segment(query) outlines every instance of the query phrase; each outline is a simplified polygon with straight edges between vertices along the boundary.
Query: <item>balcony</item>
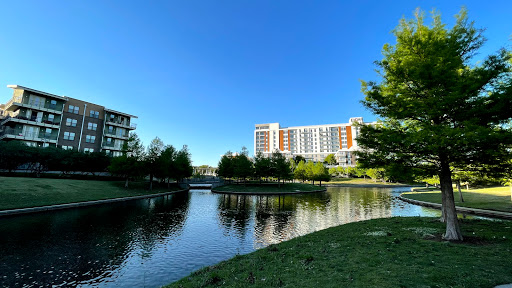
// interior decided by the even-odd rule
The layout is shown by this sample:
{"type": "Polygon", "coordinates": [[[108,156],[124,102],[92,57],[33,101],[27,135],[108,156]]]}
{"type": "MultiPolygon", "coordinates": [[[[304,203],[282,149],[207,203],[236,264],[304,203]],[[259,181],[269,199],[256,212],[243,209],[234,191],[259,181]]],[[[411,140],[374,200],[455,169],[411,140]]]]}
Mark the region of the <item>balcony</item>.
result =
{"type": "Polygon", "coordinates": [[[0,140],[5,138],[9,139],[26,140],[42,142],[49,143],[57,143],[57,135],[52,135],[43,131],[36,132],[24,131],[21,129],[16,129],[8,127],[5,127],[4,130],[0,131],[0,140]]]}
{"type": "Polygon", "coordinates": [[[128,121],[121,121],[121,120],[116,118],[112,119],[111,118],[107,118],[106,123],[107,125],[111,125],[120,127],[132,130],[136,129],[137,126],[136,123],[131,123],[128,121]]]}
{"type": "Polygon", "coordinates": [[[33,109],[43,111],[49,112],[57,114],[62,114],[62,110],[63,106],[62,104],[53,104],[35,100],[23,101],[21,97],[15,97],[10,100],[5,106],[5,111],[14,111],[21,107],[33,109]]]}
{"type": "Polygon", "coordinates": [[[122,133],[114,131],[106,131],[104,136],[107,137],[120,139],[127,140],[129,138],[129,134],[128,132],[124,133],[122,133]]]}
{"type": "Polygon", "coordinates": [[[51,128],[58,129],[60,124],[59,122],[54,120],[55,121],[44,120],[40,117],[33,117],[29,118],[24,116],[18,115],[19,116],[10,117],[12,116],[7,116],[3,119],[1,120],[0,125],[4,125],[9,122],[13,122],[18,123],[35,125],[47,128],[51,128]]]}
{"type": "Polygon", "coordinates": [[[123,145],[112,142],[104,142],[102,146],[102,149],[113,150],[121,151],[123,146],[123,145]]]}

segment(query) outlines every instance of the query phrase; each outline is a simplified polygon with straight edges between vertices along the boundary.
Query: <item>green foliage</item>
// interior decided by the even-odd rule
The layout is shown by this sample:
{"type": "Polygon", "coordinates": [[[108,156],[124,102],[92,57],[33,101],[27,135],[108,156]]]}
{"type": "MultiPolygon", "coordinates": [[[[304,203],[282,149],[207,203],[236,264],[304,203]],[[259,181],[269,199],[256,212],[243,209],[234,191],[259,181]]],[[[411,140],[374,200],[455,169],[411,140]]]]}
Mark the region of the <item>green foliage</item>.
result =
{"type": "Polygon", "coordinates": [[[303,182],[305,181],[307,177],[306,176],[306,166],[304,161],[300,161],[294,171],[294,177],[295,179],[299,179],[303,181],[303,182]]]}
{"type": "Polygon", "coordinates": [[[282,154],[276,149],[272,154],[271,159],[272,172],[273,176],[277,178],[278,182],[282,179],[290,179],[291,177],[291,173],[290,166],[284,155],[282,154]]]}
{"type": "Polygon", "coordinates": [[[192,176],[193,172],[193,168],[191,158],[191,156],[188,150],[188,146],[184,145],[181,150],[177,152],[175,163],[175,168],[174,175],[169,177],[179,180],[192,176]]]}
{"type": "Polygon", "coordinates": [[[473,23],[468,21],[466,10],[462,9],[456,17],[456,24],[448,30],[438,13],[433,12],[431,25],[425,25],[423,13],[417,10],[415,19],[402,19],[399,25],[393,32],[396,38],[396,45],[385,44],[383,48],[384,59],[377,62],[382,82],[362,82],[362,90],[365,95],[363,105],[384,119],[377,125],[363,125],[357,141],[362,150],[357,153],[359,163],[368,168],[384,168],[391,163],[424,170],[431,175],[439,175],[443,194],[443,215],[447,220],[447,239],[462,239],[456,219],[450,165],[459,167],[472,164],[503,163],[511,157],[508,151],[512,144],[512,134],[509,127],[503,124],[511,120],[512,92],[511,53],[503,49],[475,66],[469,62],[484,42],[481,29],[474,28],[473,23]]]}
{"type": "Polygon", "coordinates": [[[334,177],[338,175],[338,169],[335,167],[330,167],[328,171],[330,175],[334,177]]]}
{"type": "Polygon", "coordinates": [[[324,159],[324,163],[331,165],[333,165],[337,164],[337,162],[334,154],[330,154],[324,159]]]}
{"type": "Polygon", "coordinates": [[[234,176],[234,166],[233,162],[232,153],[233,152],[229,151],[224,155],[222,156],[218,164],[217,173],[218,177],[229,178],[233,178],[234,176]]]}
{"type": "Polygon", "coordinates": [[[299,155],[297,155],[293,157],[293,161],[297,164],[302,161],[305,162],[306,162],[306,160],[303,156],[299,155]]]}
{"type": "Polygon", "coordinates": [[[272,176],[272,166],[271,159],[267,157],[266,157],[260,152],[259,152],[255,155],[254,160],[254,174],[258,179],[270,177],[272,176]]]}

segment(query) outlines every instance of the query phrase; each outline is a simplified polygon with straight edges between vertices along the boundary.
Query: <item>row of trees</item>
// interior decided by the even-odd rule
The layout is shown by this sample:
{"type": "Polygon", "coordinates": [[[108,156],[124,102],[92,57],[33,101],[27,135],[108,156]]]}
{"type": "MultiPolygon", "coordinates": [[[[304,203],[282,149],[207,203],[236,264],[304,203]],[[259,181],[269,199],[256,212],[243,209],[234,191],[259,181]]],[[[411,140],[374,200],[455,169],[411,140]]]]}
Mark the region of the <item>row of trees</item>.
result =
{"type": "Polygon", "coordinates": [[[125,179],[125,187],[128,187],[129,180],[138,179],[149,175],[149,189],[152,190],[154,178],[158,178],[162,182],[167,182],[168,186],[172,178],[178,182],[185,178],[192,176],[193,170],[190,154],[186,145],[179,151],[171,145],[165,145],[161,139],[157,137],[151,141],[146,150],[136,133],[132,133],[128,141],[125,142],[122,149],[123,156],[113,158],[111,164],[107,169],[114,175],[120,176],[125,179]]]}
{"type": "Polygon", "coordinates": [[[6,142],[2,141],[0,144],[0,170],[6,170],[10,173],[21,168],[26,170],[38,177],[43,173],[49,171],[60,171],[62,175],[67,175],[73,173],[90,174],[94,176],[97,172],[105,172],[110,164],[111,158],[100,152],[86,153],[70,150],[65,150],[54,147],[44,147],[46,148],[28,146],[19,141],[10,141],[6,142]]]}
{"type": "Polygon", "coordinates": [[[296,179],[306,180],[317,181],[328,181],[330,177],[326,168],[320,163],[316,164],[299,159],[298,165],[295,161],[289,161],[277,150],[272,153],[270,157],[266,157],[259,151],[252,161],[249,157],[247,149],[243,147],[240,153],[234,154],[229,151],[220,159],[217,172],[218,176],[226,178],[236,178],[245,182],[249,178],[258,178],[261,184],[262,179],[276,178],[280,187],[281,181],[296,179]]]}

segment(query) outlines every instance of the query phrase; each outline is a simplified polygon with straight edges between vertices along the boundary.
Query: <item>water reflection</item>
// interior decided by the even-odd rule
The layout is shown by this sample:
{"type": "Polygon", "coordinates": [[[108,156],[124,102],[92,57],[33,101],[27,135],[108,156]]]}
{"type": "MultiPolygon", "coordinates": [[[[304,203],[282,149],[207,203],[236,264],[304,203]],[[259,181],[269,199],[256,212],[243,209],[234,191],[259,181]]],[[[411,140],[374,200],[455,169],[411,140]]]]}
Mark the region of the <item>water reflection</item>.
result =
{"type": "Polygon", "coordinates": [[[136,250],[144,257],[151,257],[155,243],[181,233],[188,211],[189,194],[181,193],[166,197],[72,210],[5,218],[0,219],[0,284],[4,287],[18,287],[24,284],[29,287],[36,287],[56,285],[75,286],[79,283],[86,283],[90,280],[111,276],[124,262],[132,251],[136,250]]]}
{"type": "Polygon", "coordinates": [[[195,190],[166,197],[71,210],[6,218],[0,218],[0,287],[15,287],[23,284],[27,287],[53,286],[80,287],[158,287],[179,279],[204,266],[214,264],[238,254],[248,253],[262,247],[333,226],[367,219],[400,215],[404,216],[433,215],[434,210],[424,208],[397,201],[391,189],[347,188],[328,188],[327,192],[298,195],[272,196],[224,195],[214,194],[207,190],[195,190]]]}

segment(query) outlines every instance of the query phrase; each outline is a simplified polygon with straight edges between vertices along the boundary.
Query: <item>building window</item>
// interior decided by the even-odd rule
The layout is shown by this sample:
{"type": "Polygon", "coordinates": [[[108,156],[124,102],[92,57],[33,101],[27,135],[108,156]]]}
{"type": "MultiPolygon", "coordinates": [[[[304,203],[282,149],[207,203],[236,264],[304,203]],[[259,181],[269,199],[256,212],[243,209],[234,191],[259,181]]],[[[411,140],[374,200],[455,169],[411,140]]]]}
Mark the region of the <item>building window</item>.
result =
{"type": "Polygon", "coordinates": [[[73,132],[64,132],[64,140],[69,140],[73,141],[75,137],[75,133],[73,132]]]}
{"type": "Polygon", "coordinates": [[[50,109],[54,109],[55,111],[57,102],[56,100],[50,100],[50,104],[49,107],[50,109]]]}
{"type": "Polygon", "coordinates": [[[93,148],[84,148],[83,152],[87,153],[91,153],[95,151],[94,150],[93,148]]]}
{"type": "Polygon", "coordinates": [[[52,130],[51,128],[46,128],[45,131],[44,137],[47,138],[51,136],[52,130]]]}
{"type": "Polygon", "coordinates": [[[95,141],[95,137],[97,136],[90,135],[86,135],[86,143],[94,143],[95,141]]]}
{"type": "Polygon", "coordinates": [[[77,120],[76,119],[68,118],[66,120],[66,126],[69,126],[76,127],[77,123],[77,120]]]}
{"type": "Polygon", "coordinates": [[[70,113],[79,114],[79,107],[77,106],[72,105],[68,105],[68,112],[70,113]]]}
{"type": "Polygon", "coordinates": [[[64,150],[73,150],[73,146],[64,146],[64,144],[61,148],[64,150]]]}
{"type": "Polygon", "coordinates": [[[99,113],[98,111],[90,110],[90,117],[93,118],[99,118],[99,113]]]}
{"type": "Polygon", "coordinates": [[[49,114],[48,117],[48,121],[52,123],[50,124],[55,124],[54,121],[54,116],[55,118],[54,114],[49,114]]]}
{"type": "Polygon", "coordinates": [[[88,125],[88,130],[92,130],[96,131],[97,129],[97,125],[98,124],[94,123],[89,122],[88,125]]]}
{"type": "Polygon", "coordinates": [[[113,134],[113,126],[108,126],[108,134],[113,134]]]}

